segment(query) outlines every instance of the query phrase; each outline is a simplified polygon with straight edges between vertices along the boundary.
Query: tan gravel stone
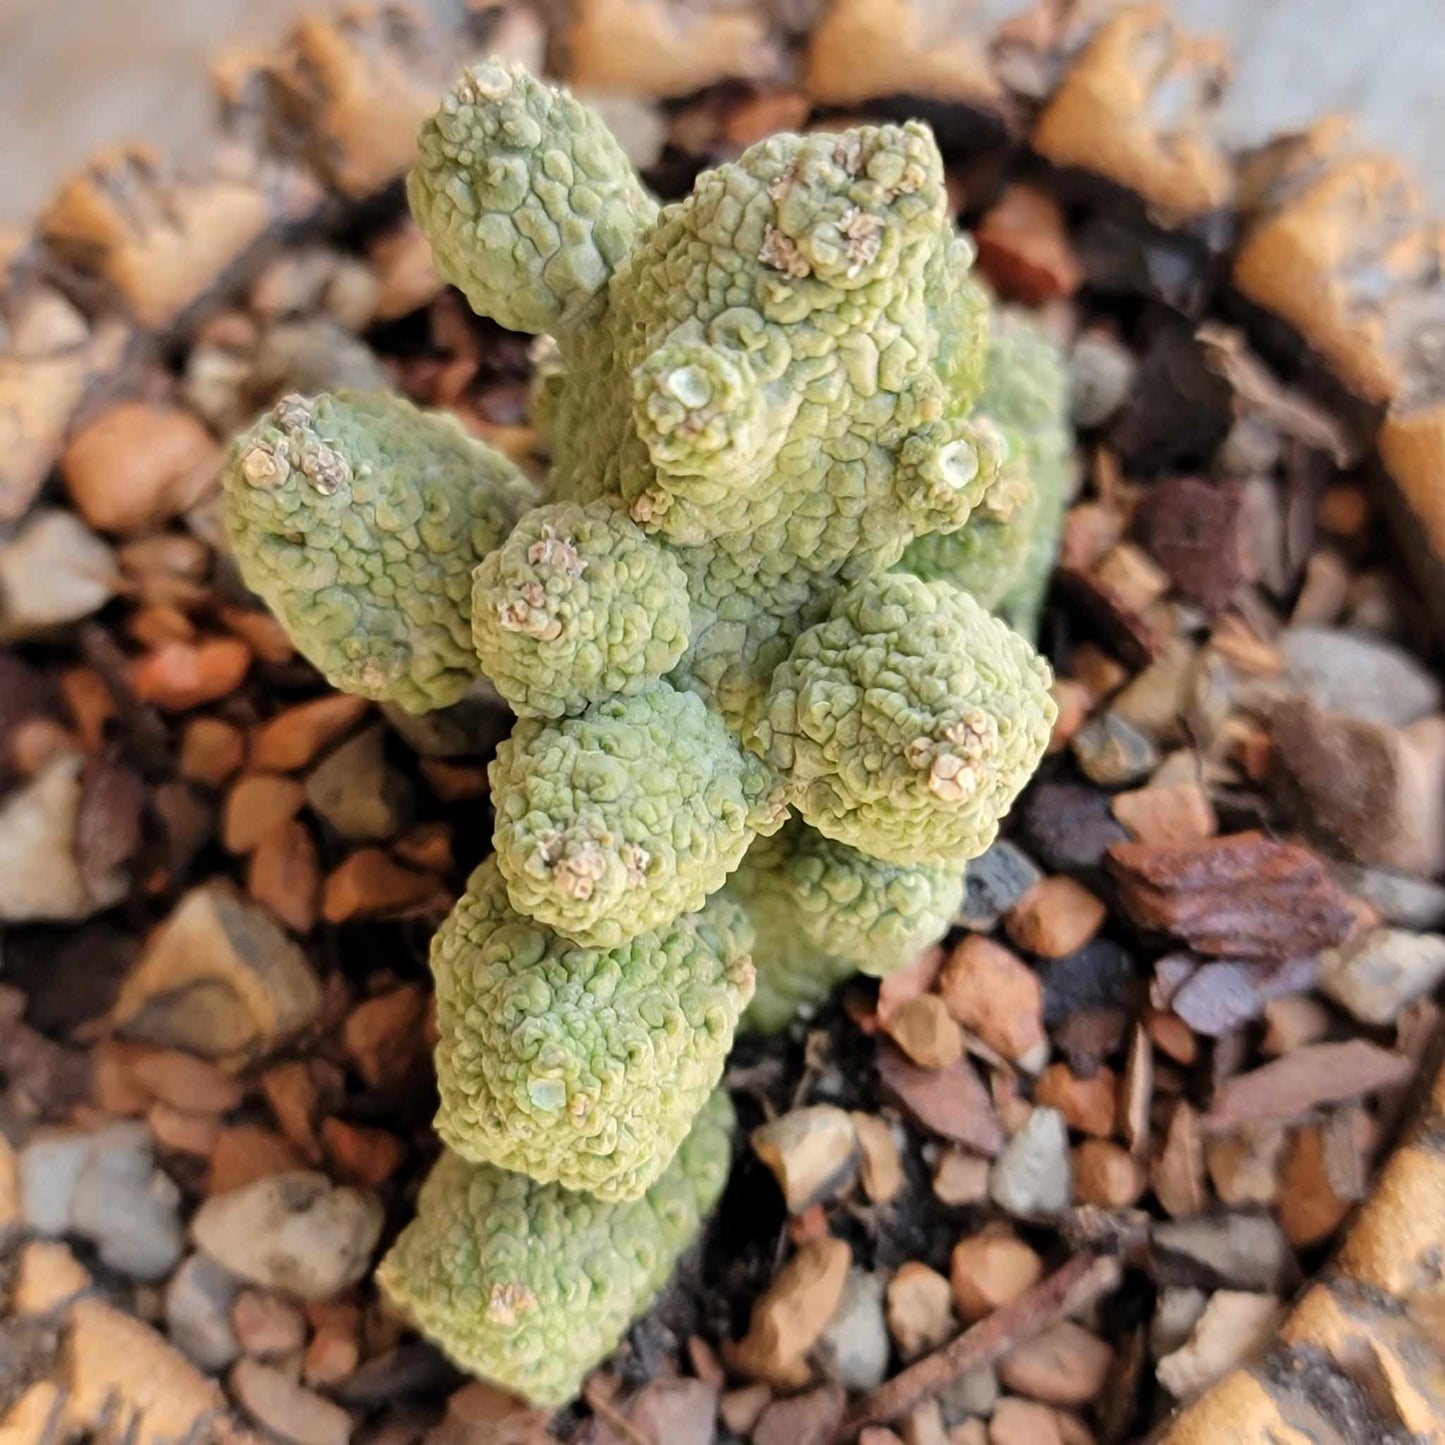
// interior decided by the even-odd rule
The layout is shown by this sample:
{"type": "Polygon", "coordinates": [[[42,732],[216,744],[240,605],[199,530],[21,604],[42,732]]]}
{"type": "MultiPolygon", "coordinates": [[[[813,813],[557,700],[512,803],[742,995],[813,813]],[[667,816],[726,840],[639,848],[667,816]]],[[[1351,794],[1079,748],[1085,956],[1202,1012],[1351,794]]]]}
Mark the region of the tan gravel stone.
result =
{"type": "Polygon", "coordinates": [[[1059,875],[1046,878],[1032,886],[1009,912],[1004,925],[1010,941],[1025,952],[1048,958],[1064,957],[1082,947],[1096,935],[1108,915],[1103,901],[1071,877],[1059,875]]]}
{"type": "Polygon", "coordinates": [[[913,1062],[924,1068],[943,1068],[955,1062],[963,1055],[963,1037],[959,1025],[951,1015],[943,999],[936,994],[924,994],[907,1002],[892,1015],[885,1031],[913,1062]]]}
{"type": "Polygon", "coordinates": [[[734,1367],[743,1374],[791,1390],[807,1383],[811,1373],[805,1360],[839,1303],[853,1256],[845,1241],[824,1235],[801,1246],[754,1305],[747,1336],[725,1351],[734,1367]]]}
{"type": "Polygon", "coordinates": [[[1114,1132],[1117,1108],[1118,1081],[1114,1071],[1103,1065],[1092,1078],[1080,1078],[1061,1061],[1046,1068],[1036,1082],[1033,1095],[1036,1104],[1058,1109],[1071,1129],[1102,1139],[1110,1137],[1114,1132]]]}
{"type": "Polygon", "coordinates": [[[1005,1057],[1017,1061],[1031,1055],[1047,1042],[1043,1024],[1043,991],[1038,975],[1007,948],[980,935],[967,935],[949,955],[938,978],[938,994],[955,1020],[1005,1057]]]}
{"type": "Polygon", "coordinates": [[[1000,1360],[998,1370],[1001,1383],[1009,1389],[1035,1400],[1058,1406],[1078,1406],[1093,1400],[1104,1386],[1115,1353],[1108,1344],[1073,1321],[1064,1320],[1014,1348],[1000,1360]]]}
{"type": "Polygon", "coordinates": [[[850,1116],[858,1143],[861,1181],[866,1194],[873,1203],[887,1203],[896,1197],[906,1183],[898,1143],[888,1122],[879,1115],[853,1111],[850,1116]]]}
{"type": "Polygon", "coordinates": [[[1042,1277],[1042,1260],[1030,1246],[1005,1229],[990,1227],[981,1232],[961,1239],[952,1252],[950,1273],[953,1297],[959,1316],[970,1324],[1023,1293],[1042,1277]]]}
{"type": "Polygon", "coordinates": [[[855,1174],[858,1160],[858,1140],[851,1117],[844,1111],[828,1104],[793,1110],[752,1131],[751,1146],[777,1179],[790,1213],[798,1214],[813,1204],[836,1196],[849,1186],[855,1174]]]}
{"type": "Polygon", "coordinates": [[[18,1316],[45,1316],[59,1311],[92,1286],[92,1278],[66,1245],[58,1241],[32,1240],[22,1249],[10,1303],[18,1316]]]}
{"type": "Polygon", "coordinates": [[[257,1423],[292,1445],[348,1445],[354,1422],[346,1410],[294,1381],[282,1370],[253,1359],[243,1359],[233,1367],[229,1379],[231,1389],[239,1402],[257,1423]]]}
{"type": "Polygon", "coordinates": [[[1135,1205],[1148,1183],[1147,1173],[1139,1161],[1120,1145],[1108,1140],[1088,1139],[1073,1149],[1074,1190],[1077,1203],[1109,1209],[1121,1209],[1135,1205]]]}
{"type": "Polygon", "coordinates": [[[920,1261],[909,1261],[900,1266],[889,1281],[886,1294],[886,1315],[889,1332],[902,1359],[909,1362],[937,1347],[949,1338],[955,1329],[949,1280],[920,1261]]]}

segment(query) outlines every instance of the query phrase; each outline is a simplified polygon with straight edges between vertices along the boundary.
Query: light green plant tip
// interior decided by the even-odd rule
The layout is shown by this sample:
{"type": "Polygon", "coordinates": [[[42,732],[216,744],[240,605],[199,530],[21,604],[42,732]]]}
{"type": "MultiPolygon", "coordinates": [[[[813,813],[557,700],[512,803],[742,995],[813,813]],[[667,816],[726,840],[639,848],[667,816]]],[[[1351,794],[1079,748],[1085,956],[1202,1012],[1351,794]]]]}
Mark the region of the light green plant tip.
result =
{"type": "Polygon", "coordinates": [[[462,1368],[540,1406],[559,1406],[577,1395],[588,1372],[616,1347],[631,1321],[644,1311],[669,1277],[723,1191],[731,1158],[732,1107],[722,1092],[711,1095],[667,1170],[639,1200],[610,1202],[445,1152],[421,1188],[417,1215],[379,1266],[377,1279],[387,1299],[462,1368]]]}
{"type": "Polygon", "coordinates": [[[467,435],[453,416],[419,410],[401,398],[383,394],[344,393],[310,399],[290,395],[279,402],[233,444],[223,474],[228,528],[245,583],[270,605],[301,652],[335,687],[422,713],[460,700],[482,671],[470,637],[469,602],[472,572],[536,500],[534,489],[512,462],[467,435]]]}

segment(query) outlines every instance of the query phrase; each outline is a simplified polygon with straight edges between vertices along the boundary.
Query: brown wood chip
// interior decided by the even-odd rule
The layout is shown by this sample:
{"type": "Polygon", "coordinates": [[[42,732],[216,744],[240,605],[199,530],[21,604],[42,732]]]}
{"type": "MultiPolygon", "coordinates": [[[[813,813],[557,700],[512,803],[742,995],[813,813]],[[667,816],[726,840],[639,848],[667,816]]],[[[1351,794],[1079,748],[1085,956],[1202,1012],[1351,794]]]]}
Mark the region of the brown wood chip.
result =
{"type": "Polygon", "coordinates": [[[1279,963],[1337,945],[1352,933],[1356,920],[1345,896],[1316,854],[1298,845],[1279,842],[1253,831],[1183,846],[1159,847],[1136,843],[1117,843],[1108,850],[1107,867],[1118,883],[1121,907],[1138,928],[1177,937],[1206,954],[1279,963]]]}
{"type": "Polygon", "coordinates": [[[1210,1110],[1200,1121],[1206,1132],[1220,1132],[1268,1120],[1295,1120],[1316,1108],[1372,1094],[1408,1082],[1416,1067],[1411,1059],[1358,1038],[1344,1042],[1307,1045],[1255,1070],[1225,1080],[1217,1090],[1210,1110]]]}

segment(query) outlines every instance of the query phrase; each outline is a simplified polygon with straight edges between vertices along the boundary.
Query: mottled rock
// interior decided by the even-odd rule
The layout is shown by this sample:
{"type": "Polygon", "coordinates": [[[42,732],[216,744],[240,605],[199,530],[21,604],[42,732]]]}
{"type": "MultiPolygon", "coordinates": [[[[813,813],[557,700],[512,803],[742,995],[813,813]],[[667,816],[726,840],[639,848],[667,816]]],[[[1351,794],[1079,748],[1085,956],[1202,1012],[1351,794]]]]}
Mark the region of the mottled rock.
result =
{"type": "Polygon", "coordinates": [[[312,1300],[326,1300],[363,1277],[379,1238],[385,1214],[372,1193],[353,1187],[335,1188],[324,1175],[306,1172],[270,1175],[238,1190],[210,1197],[191,1221],[192,1240],[212,1259],[243,1279],[312,1300]]]}
{"type": "Polygon", "coordinates": [[[1112,815],[1110,794],[1098,788],[1070,782],[1043,782],[1028,789],[1016,808],[1024,843],[1043,866],[1058,873],[1075,873],[1099,866],[1110,845],[1127,840],[1128,834],[1112,815]]]}
{"type": "Polygon", "coordinates": [[[228,1063],[265,1055],[314,1020],[321,1006],[321,986],[305,956],[265,910],[248,903],[223,884],[207,884],[186,894],[151,940],[137,965],[124,981],[112,1011],[111,1020],[123,1036],[185,1050],[228,1063]]]}
{"type": "MultiPolygon", "coordinates": [[[[1063,1024],[1073,1016],[1088,1011],[1113,1009],[1127,1005],[1135,986],[1135,972],[1130,958],[1118,944],[1108,939],[1097,939],[1068,956],[1054,960],[1041,967],[1044,990],[1044,1018],[1051,1028],[1063,1024]]],[[[1062,1049],[1064,1042],[1055,1038],[1062,1049]]]]}
{"type": "Polygon", "coordinates": [[[1306,700],[1293,700],[1278,705],[1271,713],[1270,789],[1281,807],[1302,831],[1329,850],[1359,864],[1429,878],[1445,869],[1445,717],[1428,717],[1401,729],[1381,723],[1323,711],[1306,700]]]}
{"type": "Polygon", "coordinates": [[[346,741],[312,771],[306,782],[306,799],[313,810],[347,841],[383,841],[402,833],[410,819],[413,802],[411,787],[401,775],[386,766],[384,747],[387,730],[379,724],[346,741]]]}
{"type": "Polygon", "coordinates": [[[1110,711],[1095,715],[1072,738],[1071,749],[1082,772],[1093,782],[1103,787],[1120,788],[1136,784],[1149,776],[1159,764],[1159,753],[1151,739],[1117,714],[1110,711]]]}

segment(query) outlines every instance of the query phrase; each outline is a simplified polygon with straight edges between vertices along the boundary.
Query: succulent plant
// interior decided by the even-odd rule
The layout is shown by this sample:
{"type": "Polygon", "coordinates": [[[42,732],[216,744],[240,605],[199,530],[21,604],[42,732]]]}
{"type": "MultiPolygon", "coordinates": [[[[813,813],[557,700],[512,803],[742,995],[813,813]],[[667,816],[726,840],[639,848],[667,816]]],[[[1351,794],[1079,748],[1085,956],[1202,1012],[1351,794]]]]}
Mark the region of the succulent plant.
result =
{"type": "Polygon", "coordinates": [[[1058,364],[1040,335],[1009,321],[988,350],[992,303],[970,275],[971,245],[950,224],[940,156],[927,128],[913,123],[765,140],[699,180],[681,203],[658,208],[601,122],[571,97],[497,60],[468,71],[423,130],[408,197],[442,272],[484,315],[555,342],[537,376],[537,416],[552,463],[544,502],[514,466],[443,418],[390,396],[288,397],[234,444],[224,483],[241,572],[334,685],[419,712],[448,705],[485,676],[519,716],[490,769],[496,844],[434,943],[444,1156],[381,1277],[389,1293],[461,1363],[541,1402],[564,1399],[651,1295],[713,1196],[722,1158],[722,1105],[706,1105],[760,970],[764,985],[753,1021],[773,1027],[854,966],[886,973],[945,931],[970,857],[984,850],[1044,751],[1054,715],[1048,666],[989,606],[1031,615],[1055,540],[1064,466],[1058,364]],[[590,1261],[613,1229],[647,1235],[649,1211],[669,1221],[648,1250],[627,1246],[600,1274],[590,1261]]]}

